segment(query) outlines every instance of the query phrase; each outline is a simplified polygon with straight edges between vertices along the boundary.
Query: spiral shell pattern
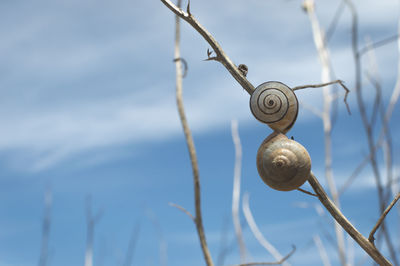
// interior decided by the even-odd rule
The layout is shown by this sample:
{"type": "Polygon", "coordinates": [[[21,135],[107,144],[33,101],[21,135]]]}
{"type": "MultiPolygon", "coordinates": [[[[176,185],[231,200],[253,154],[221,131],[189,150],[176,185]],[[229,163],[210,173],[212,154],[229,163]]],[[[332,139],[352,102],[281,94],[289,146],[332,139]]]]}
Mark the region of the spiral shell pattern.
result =
{"type": "Polygon", "coordinates": [[[273,81],[266,82],[258,86],[252,94],[250,100],[250,108],[254,116],[260,121],[269,125],[274,130],[285,133],[293,126],[296,120],[298,112],[298,101],[296,95],[289,87],[282,83],[273,81]]]}
{"type": "Polygon", "coordinates": [[[287,138],[286,136],[280,133],[275,133],[267,137],[261,145],[257,154],[257,168],[260,176],[267,185],[274,189],[282,191],[288,191],[296,189],[303,185],[309,176],[311,169],[311,159],[306,149],[302,145],[295,141],[287,138]]]}

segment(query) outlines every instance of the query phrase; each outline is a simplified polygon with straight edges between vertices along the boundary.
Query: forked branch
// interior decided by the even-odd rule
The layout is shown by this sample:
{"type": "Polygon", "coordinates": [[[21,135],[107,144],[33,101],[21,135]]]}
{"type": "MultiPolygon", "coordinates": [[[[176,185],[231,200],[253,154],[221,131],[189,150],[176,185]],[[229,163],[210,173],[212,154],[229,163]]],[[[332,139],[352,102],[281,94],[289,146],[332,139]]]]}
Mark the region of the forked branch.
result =
{"type": "Polygon", "coordinates": [[[376,248],[376,247],[363,236],[347,219],[329,198],[327,194],[320,184],[312,172],[309,177],[308,181],[318,196],[319,200],[330,213],[333,217],[352,238],[368,253],[370,257],[374,259],[379,265],[392,265],[376,248]]]}

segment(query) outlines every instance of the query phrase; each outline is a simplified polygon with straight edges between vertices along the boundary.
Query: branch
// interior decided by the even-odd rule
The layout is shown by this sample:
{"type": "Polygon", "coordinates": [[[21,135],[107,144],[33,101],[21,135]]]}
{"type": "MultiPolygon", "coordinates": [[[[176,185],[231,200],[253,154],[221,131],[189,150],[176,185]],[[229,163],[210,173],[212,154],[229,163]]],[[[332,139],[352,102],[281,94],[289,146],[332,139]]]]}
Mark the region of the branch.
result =
{"type": "Polygon", "coordinates": [[[241,264],[235,265],[233,266],[248,266],[265,265],[280,265],[284,263],[296,250],[296,248],[294,245],[292,248],[292,251],[286,255],[286,256],[279,260],[275,262],[253,262],[241,264]]]}
{"type": "Polygon", "coordinates": [[[174,203],[170,202],[169,205],[172,207],[174,207],[186,214],[195,224],[196,222],[195,217],[188,211],[183,207],[174,203]]]}
{"type": "MultiPolygon", "coordinates": [[[[173,12],[178,16],[190,24],[210,45],[214,51],[218,60],[230,73],[249,94],[251,95],[255,88],[246,78],[238,68],[225,53],[222,48],[219,44],[214,38],[194,17],[190,12],[188,4],[187,12],[184,12],[182,9],[175,5],[169,0],[161,0],[161,2],[169,8],[173,12]]],[[[180,57],[175,56],[176,59],[180,57]]]]}
{"type": "Polygon", "coordinates": [[[233,182],[232,203],[232,215],[235,232],[239,247],[241,263],[245,261],[246,253],[245,243],[243,239],[242,230],[239,217],[240,191],[241,183],[241,171],[242,149],[238,128],[238,120],[232,120],[231,125],[232,139],[234,144],[235,150],[234,178],[233,182]]]}
{"type": "Polygon", "coordinates": [[[392,265],[376,248],[373,244],[366,239],[346,218],[329,198],[327,194],[316,178],[311,171],[308,181],[318,196],[319,200],[330,213],[333,217],[342,227],[366,252],[372,258],[380,265],[392,265]]]}
{"type": "Polygon", "coordinates": [[[42,228],[42,238],[40,255],[39,262],[39,266],[45,266],[47,265],[48,257],[48,246],[50,230],[51,222],[52,197],[52,193],[49,185],[46,189],[45,195],[44,206],[44,214],[42,228]]]}
{"type": "Polygon", "coordinates": [[[293,91],[302,89],[311,88],[318,88],[334,84],[339,84],[345,91],[344,102],[346,106],[348,113],[351,114],[351,112],[349,106],[347,102],[347,97],[350,91],[344,84],[345,83],[341,80],[337,80],[333,81],[325,83],[308,85],[297,86],[291,89],[293,90],[293,91]]]}
{"type": "MultiPolygon", "coordinates": [[[[283,260],[284,261],[282,256],[279,252],[263,235],[259,229],[255,221],[250,209],[249,204],[249,194],[245,193],[243,197],[242,207],[247,222],[253,234],[261,245],[277,260],[279,261],[283,260]]],[[[289,265],[291,264],[285,263],[285,265],[289,265]]],[[[252,264],[255,265],[257,264],[252,264]]]]}
{"type": "Polygon", "coordinates": [[[359,50],[359,52],[360,56],[361,56],[367,52],[371,49],[376,48],[378,48],[385,45],[395,41],[399,39],[399,35],[397,34],[395,35],[394,35],[379,41],[375,43],[370,44],[372,45],[367,45],[367,46],[359,50]]]}
{"type": "MultiPolygon", "coordinates": [[[[210,266],[214,266],[208,247],[204,231],[202,219],[201,204],[200,181],[199,171],[197,157],[193,139],[187,120],[184,108],[183,99],[182,73],[181,60],[175,60],[176,72],[176,98],[178,111],[185,137],[188,149],[192,167],[194,187],[195,215],[194,219],[204,258],[207,265],[210,266]]],[[[181,58],[180,53],[180,20],[178,16],[191,17],[189,4],[187,8],[188,13],[183,12],[181,9],[173,4],[168,0],[162,0],[168,7],[176,13],[175,24],[176,24],[175,39],[174,58],[181,58]]],[[[180,6],[181,1],[178,0],[178,6],[180,6]]]]}
{"type": "Polygon", "coordinates": [[[316,197],[317,197],[319,196],[315,194],[303,189],[299,188],[297,190],[306,194],[316,197]]]}
{"type": "Polygon", "coordinates": [[[140,224],[138,223],[136,223],[134,227],[129,241],[128,248],[126,254],[125,260],[123,266],[131,266],[132,264],[133,257],[136,246],[138,239],[140,228],[140,224]]]}
{"type": "MultiPolygon", "coordinates": [[[[359,43],[358,16],[357,11],[354,5],[352,0],[345,0],[348,7],[351,13],[352,19],[352,49],[355,66],[355,86],[356,96],[360,114],[366,134],[368,143],[368,147],[371,155],[370,161],[374,175],[377,189],[379,204],[380,214],[384,211],[387,203],[385,199],[384,190],[383,186],[380,172],[375,152],[375,146],[372,129],[369,123],[366,111],[366,106],[363,98],[362,89],[361,60],[361,56],[358,43],[359,43]]],[[[389,252],[394,264],[398,264],[396,253],[394,249],[390,234],[386,228],[385,223],[382,223],[382,231],[384,235],[389,252]]]]}
{"type": "Polygon", "coordinates": [[[321,239],[318,235],[315,235],[313,238],[313,240],[315,244],[316,245],[322,261],[324,266],[331,266],[328,255],[321,239]]]}
{"type": "Polygon", "coordinates": [[[368,239],[371,243],[373,243],[375,239],[374,236],[375,233],[379,227],[382,223],[386,216],[399,199],[400,198],[400,194],[399,192],[396,196],[386,209],[382,214],[378,221],[370,233],[368,239]]]}

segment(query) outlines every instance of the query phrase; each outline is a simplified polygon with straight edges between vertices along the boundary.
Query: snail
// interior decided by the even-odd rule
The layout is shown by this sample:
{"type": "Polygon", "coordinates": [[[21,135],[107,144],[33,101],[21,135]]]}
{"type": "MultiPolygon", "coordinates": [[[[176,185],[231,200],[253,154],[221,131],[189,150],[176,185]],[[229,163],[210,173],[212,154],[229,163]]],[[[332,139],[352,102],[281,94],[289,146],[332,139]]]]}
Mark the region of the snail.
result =
{"type": "Polygon", "coordinates": [[[260,121],[267,124],[275,131],[266,138],[260,146],[257,153],[257,168],[260,176],[267,185],[274,189],[282,191],[289,191],[299,188],[309,177],[311,170],[311,159],[306,149],[299,143],[286,137],[285,133],[294,125],[298,112],[298,101],[296,96],[292,90],[284,84],[279,82],[267,82],[258,86],[252,94],[250,100],[250,108],[254,116],[260,121]]]}
{"type": "Polygon", "coordinates": [[[299,188],[307,179],[311,170],[311,159],[306,149],[299,143],[293,140],[287,138],[287,136],[281,133],[274,132],[264,140],[258,150],[257,157],[257,168],[260,176],[267,185],[274,189],[282,191],[289,191],[299,188]]]}
{"type": "Polygon", "coordinates": [[[296,96],[290,88],[284,84],[279,82],[271,81],[270,82],[266,82],[258,86],[252,94],[250,100],[250,109],[254,116],[260,121],[269,125],[274,130],[285,133],[293,126],[296,120],[298,112],[298,101],[296,96]]]}

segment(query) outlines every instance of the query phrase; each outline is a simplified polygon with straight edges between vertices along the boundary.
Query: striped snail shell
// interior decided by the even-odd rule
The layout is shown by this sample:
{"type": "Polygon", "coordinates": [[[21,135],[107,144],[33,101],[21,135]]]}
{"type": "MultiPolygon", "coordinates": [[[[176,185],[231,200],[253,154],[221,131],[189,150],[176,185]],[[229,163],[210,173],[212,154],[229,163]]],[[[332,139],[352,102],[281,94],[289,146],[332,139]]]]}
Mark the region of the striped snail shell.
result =
{"type": "Polygon", "coordinates": [[[279,132],[286,133],[294,124],[296,120],[298,112],[298,101],[296,95],[289,87],[282,83],[273,81],[266,82],[258,86],[252,94],[250,98],[250,109],[254,116],[260,121],[269,125],[274,130],[279,132]]]}
{"type": "Polygon", "coordinates": [[[276,132],[274,132],[264,140],[259,149],[257,155],[257,168],[260,176],[267,185],[274,189],[282,191],[289,191],[299,188],[309,177],[311,169],[311,159],[306,149],[299,143],[286,137],[286,135],[276,132]]]}

